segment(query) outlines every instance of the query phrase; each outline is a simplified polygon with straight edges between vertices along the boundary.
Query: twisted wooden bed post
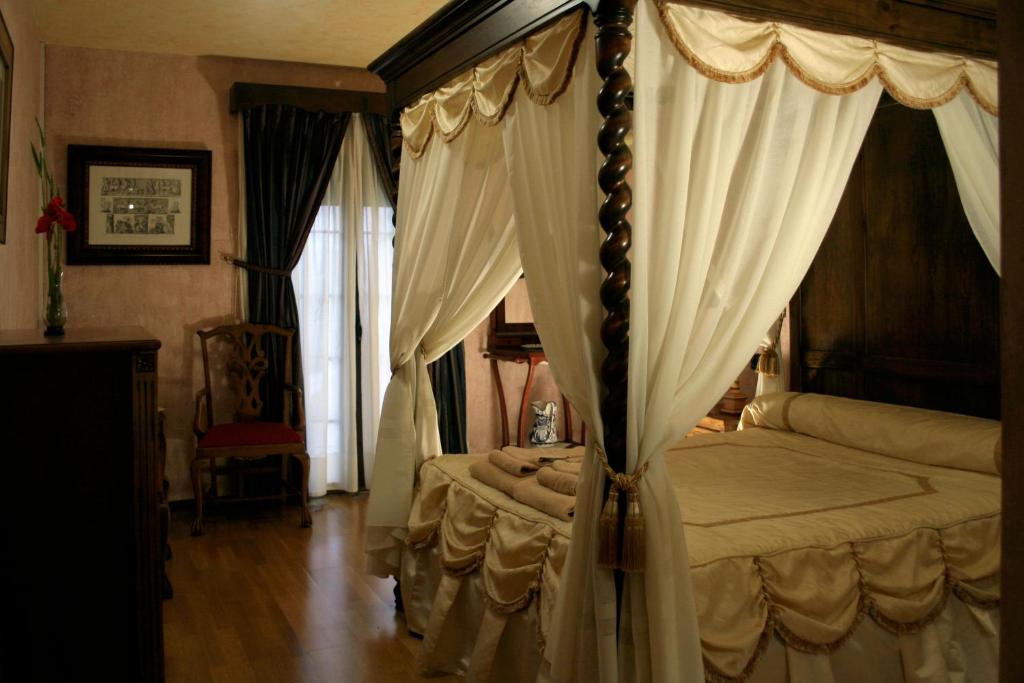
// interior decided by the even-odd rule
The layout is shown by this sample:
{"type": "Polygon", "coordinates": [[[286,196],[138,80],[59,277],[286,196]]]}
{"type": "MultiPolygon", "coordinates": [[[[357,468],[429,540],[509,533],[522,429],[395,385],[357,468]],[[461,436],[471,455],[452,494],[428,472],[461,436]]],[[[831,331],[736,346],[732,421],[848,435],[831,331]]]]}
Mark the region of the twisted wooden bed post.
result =
{"type": "Polygon", "coordinates": [[[632,167],[632,155],[625,139],[632,125],[632,115],[626,100],[632,88],[632,80],[622,65],[631,48],[632,36],[629,29],[636,0],[601,0],[595,15],[597,64],[598,73],[603,80],[597,100],[598,108],[604,119],[598,135],[598,145],[605,158],[598,174],[598,182],[606,196],[599,213],[599,222],[606,236],[600,250],[600,261],[607,274],[601,288],[601,300],[606,313],[601,326],[602,341],[608,351],[602,366],[601,377],[606,393],[601,404],[601,413],[604,424],[605,450],[610,466],[617,471],[624,471],[626,463],[626,414],[629,337],[629,307],[631,226],[627,218],[633,197],[626,175],[632,167]]]}
{"type": "MultiPolygon", "coordinates": [[[[601,371],[601,379],[606,392],[600,405],[604,428],[604,446],[609,466],[616,472],[624,472],[626,467],[626,411],[628,387],[630,262],[627,255],[631,245],[631,226],[627,218],[633,196],[626,176],[632,167],[632,155],[625,139],[632,125],[632,113],[626,101],[632,89],[631,77],[622,65],[633,44],[629,29],[637,0],[601,0],[595,14],[597,71],[603,81],[597,99],[598,109],[604,119],[598,134],[598,145],[605,158],[598,173],[598,182],[606,197],[599,212],[599,222],[606,235],[600,250],[600,261],[606,273],[600,294],[606,313],[601,326],[602,343],[608,349],[601,371]]],[[[619,521],[612,534],[621,537],[626,508],[618,509],[619,521]]],[[[603,566],[617,565],[617,557],[601,559],[603,566]]],[[[613,542],[612,547],[621,547],[621,543],[613,542]]],[[[606,483],[605,498],[610,494],[606,483]]]]}

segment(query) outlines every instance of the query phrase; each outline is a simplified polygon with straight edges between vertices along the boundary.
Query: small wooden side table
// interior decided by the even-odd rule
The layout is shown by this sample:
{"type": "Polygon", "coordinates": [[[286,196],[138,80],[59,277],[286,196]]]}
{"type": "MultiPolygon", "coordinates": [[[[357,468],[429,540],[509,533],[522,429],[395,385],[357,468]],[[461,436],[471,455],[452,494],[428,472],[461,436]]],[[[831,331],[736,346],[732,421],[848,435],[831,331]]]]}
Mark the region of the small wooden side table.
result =
{"type": "MultiPolygon", "coordinates": [[[[543,350],[539,348],[526,347],[515,349],[490,350],[484,353],[484,358],[489,359],[498,397],[501,421],[503,447],[511,445],[509,430],[508,411],[501,376],[498,365],[499,362],[509,362],[528,365],[527,375],[520,404],[517,432],[517,446],[527,446],[527,441],[529,399],[535,378],[536,367],[547,360],[543,350]]],[[[562,439],[566,441],[573,441],[573,430],[571,410],[567,399],[562,395],[562,407],[564,432],[562,439]]],[[[580,440],[585,442],[585,430],[580,440]]]]}
{"type": "Polygon", "coordinates": [[[690,432],[687,436],[692,436],[701,434],[720,433],[734,431],[737,429],[740,416],[722,412],[720,406],[716,405],[690,432]]]}

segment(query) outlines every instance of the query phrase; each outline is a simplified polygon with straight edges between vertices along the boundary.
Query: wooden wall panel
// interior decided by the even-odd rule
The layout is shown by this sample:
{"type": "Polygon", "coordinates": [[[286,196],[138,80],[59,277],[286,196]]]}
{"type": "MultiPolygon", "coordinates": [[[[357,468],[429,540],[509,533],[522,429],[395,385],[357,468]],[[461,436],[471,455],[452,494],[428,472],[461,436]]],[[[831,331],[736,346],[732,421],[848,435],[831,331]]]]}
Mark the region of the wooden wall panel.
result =
{"type": "Polygon", "coordinates": [[[1001,348],[1003,413],[1003,515],[1000,622],[1001,683],[1016,683],[1024,680],[1024,658],[1020,654],[1024,648],[1024,459],[1020,458],[1024,450],[1024,297],[1020,296],[1024,289],[1024,4],[1017,0],[999,0],[1000,118],[1000,158],[1002,310],[1002,327],[1005,337],[1001,348]]]}
{"type": "Polygon", "coordinates": [[[791,331],[794,344],[793,386],[809,391],[995,417],[999,416],[998,377],[999,333],[999,281],[969,229],[933,114],[901,107],[886,98],[876,114],[830,230],[792,305],[791,331]]]}

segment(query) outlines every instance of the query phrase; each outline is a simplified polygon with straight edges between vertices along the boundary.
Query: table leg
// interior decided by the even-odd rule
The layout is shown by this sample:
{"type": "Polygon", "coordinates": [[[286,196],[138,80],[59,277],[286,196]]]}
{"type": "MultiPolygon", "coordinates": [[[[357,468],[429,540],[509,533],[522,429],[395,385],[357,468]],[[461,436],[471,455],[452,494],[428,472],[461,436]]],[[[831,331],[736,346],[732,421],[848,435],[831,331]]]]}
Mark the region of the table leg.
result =
{"type": "Polygon", "coordinates": [[[502,436],[502,447],[510,445],[509,428],[508,422],[507,407],[500,373],[497,361],[491,357],[490,362],[492,373],[494,379],[498,397],[500,413],[502,436]]]}
{"type": "Polygon", "coordinates": [[[562,400],[564,427],[564,432],[562,440],[570,444],[574,442],[573,427],[573,423],[570,405],[563,393],[561,396],[562,400]]]}
{"type": "Polygon", "coordinates": [[[528,364],[528,372],[524,386],[523,395],[521,401],[518,428],[518,441],[517,445],[520,447],[526,447],[527,441],[526,437],[529,401],[529,397],[531,392],[535,374],[536,364],[531,358],[528,364]]]}

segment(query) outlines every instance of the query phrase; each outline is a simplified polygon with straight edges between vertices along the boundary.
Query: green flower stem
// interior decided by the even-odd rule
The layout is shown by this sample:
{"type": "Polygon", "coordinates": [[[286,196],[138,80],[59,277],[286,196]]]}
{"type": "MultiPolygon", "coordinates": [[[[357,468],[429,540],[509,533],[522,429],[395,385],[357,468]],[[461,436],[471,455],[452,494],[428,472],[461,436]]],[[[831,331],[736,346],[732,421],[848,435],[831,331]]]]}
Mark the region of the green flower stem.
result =
{"type": "Polygon", "coordinates": [[[47,234],[47,251],[48,289],[46,319],[48,325],[57,326],[63,326],[62,258],[62,248],[63,236],[57,224],[52,224],[47,234]]]}

